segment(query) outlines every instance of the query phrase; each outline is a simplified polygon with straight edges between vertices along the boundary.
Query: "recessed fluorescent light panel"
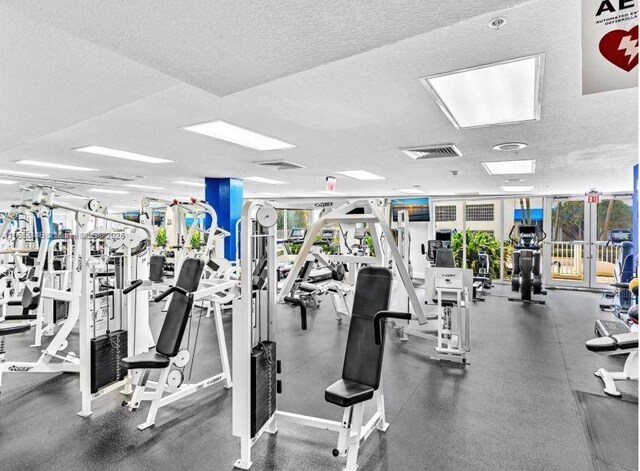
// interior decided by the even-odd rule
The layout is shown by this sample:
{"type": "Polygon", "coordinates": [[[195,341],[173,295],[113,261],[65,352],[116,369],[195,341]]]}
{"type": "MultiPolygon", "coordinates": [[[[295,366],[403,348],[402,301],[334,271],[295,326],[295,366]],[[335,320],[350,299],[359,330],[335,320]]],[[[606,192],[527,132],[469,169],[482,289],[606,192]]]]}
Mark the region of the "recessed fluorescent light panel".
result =
{"type": "Polygon", "coordinates": [[[26,165],[41,167],[61,169],[67,170],[88,171],[97,171],[98,169],[70,165],[53,163],[51,162],[46,162],[30,160],[20,160],[15,163],[26,165]]]}
{"type": "Polygon", "coordinates": [[[218,120],[214,121],[182,127],[182,129],[229,142],[256,150],[261,151],[287,149],[294,148],[295,146],[286,142],[257,133],[231,124],[223,121],[218,120]]]}
{"type": "Polygon", "coordinates": [[[169,163],[174,161],[145,155],[124,151],[98,146],[86,146],[74,149],[72,149],[81,152],[95,154],[122,159],[135,161],[152,164],[169,163]]]}
{"type": "Polygon", "coordinates": [[[486,171],[491,175],[525,174],[531,174],[535,173],[536,159],[530,160],[499,161],[487,162],[481,162],[486,171]]]}
{"type": "Polygon", "coordinates": [[[12,175],[19,176],[42,177],[47,177],[50,175],[45,174],[28,172],[16,171],[12,170],[0,169],[0,174],[12,175]]]}
{"type": "Polygon", "coordinates": [[[360,180],[383,180],[386,178],[372,173],[365,170],[351,170],[349,171],[340,171],[336,172],[336,173],[352,178],[360,180]]]}
{"type": "Polygon", "coordinates": [[[118,190],[104,189],[90,189],[87,191],[96,193],[113,194],[129,194],[129,191],[118,190]]]}
{"type": "Polygon", "coordinates": [[[188,181],[175,181],[172,183],[196,187],[205,187],[205,185],[204,183],[188,181]]]}
{"type": "Polygon", "coordinates": [[[0,179],[0,185],[12,185],[17,183],[16,181],[0,179]]]}
{"type": "Polygon", "coordinates": [[[132,188],[140,189],[159,190],[164,190],[164,188],[160,187],[143,185],[137,184],[126,184],[128,185],[124,185],[124,186],[132,188]]]}
{"type": "Polygon", "coordinates": [[[245,180],[257,182],[261,183],[277,185],[281,184],[285,184],[286,182],[271,179],[260,177],[255,176],[251,177],[244,177],[243,179],[245,180]]]}
{"type": "Polygon", "coordinates": [[[415,188],[408,188],[404,189],[397,189],[396,191],[407,194],[421,195],[426,193],[425,192],[419,189],[415,188]]]}
{"type": "Polygon", "coordinates": [[[541,88],[544,60],[544,54],[540,54],[484,66],[421,78],[421,82],[434,96],[439,106],[457,129],[504,124],[515,123],[540,119],[541,97],[541,88]]]}
{"type": "Polygon", "coordinates": [[[534,187],[535,186],[527,186],[521,185],[523,186],[502,186],[500,187],[502,191],[509,192],[528,192],[533,191],[534,187]]]}

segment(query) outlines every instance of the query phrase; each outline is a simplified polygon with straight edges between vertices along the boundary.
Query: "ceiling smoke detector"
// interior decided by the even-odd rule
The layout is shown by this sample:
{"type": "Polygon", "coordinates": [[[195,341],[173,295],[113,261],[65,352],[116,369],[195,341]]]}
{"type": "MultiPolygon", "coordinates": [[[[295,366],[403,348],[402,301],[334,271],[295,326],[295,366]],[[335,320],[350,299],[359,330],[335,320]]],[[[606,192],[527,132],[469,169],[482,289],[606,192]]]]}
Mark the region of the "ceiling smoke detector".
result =
{"type": "Polygon", "coordinates": [[[505,25],[507,21],[506,18],[502,17],[496,17],[491,20],[489,24],[489,27],[493,29],[499,30],[501,27],[505,25]]]}
{"type": "Polygon", "coordinates": [[[520,150],[526,148],[528,144],[521,142],[508,142],[499,144],[493,146],[493,149],[498,151],[502,151],[511,152],[520,150]]]}

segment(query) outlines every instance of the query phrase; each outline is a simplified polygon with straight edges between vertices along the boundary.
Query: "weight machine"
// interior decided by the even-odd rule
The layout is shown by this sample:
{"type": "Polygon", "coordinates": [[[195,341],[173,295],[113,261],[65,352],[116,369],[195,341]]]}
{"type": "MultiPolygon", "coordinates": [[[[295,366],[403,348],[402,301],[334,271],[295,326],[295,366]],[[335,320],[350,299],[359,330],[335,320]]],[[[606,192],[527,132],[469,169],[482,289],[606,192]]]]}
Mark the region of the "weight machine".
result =
{"type": "MultiPolygon", "coordinates": [[[[248,469],[252,466],[252,447],[265,432],[275,434],[281,425],[288,422],[338,432],[338,445],[333,451],[334,456],[346,456],[346,471],[356,470],[359,447],[375,430],[386,431],[389,425],[386,421],[381,376],[384,348],[385,320],[389,318],[410,319],[412,314],[388,311],[392,281],[391,271],[382,267],[364,267],[358,275],[342,378],[325,390],[325,400],[344,408],[342,422],[281,411],[276,406],[276,393],[280,391],[281,382],[275,378],[282,371],[276,355],[276,266],[275,253],[277,212],[269,204],[249,201],[244,204],[241,222],[241,289],[242,297],[234,302],[233,331],[233,362],[235,383],[233,396],[233,434],[240,438],[240,458],[234,464],[235,468],[248,469]],[[367,422],[363,423],[364,406],[371,402],[377,410],[367,422]]],[[[307,330],[306,311],[301,305],[301,328],[307,330]]],[[[373,214],[358,214],[358,220],[373,221],[373,214]]],[[[321,225],[315,224],[310,231],[310,238],[321,229],[321,225]]],[[[293,273],[299,271],[301,263],[296,262],[293,273]]],[[[338,218],[340,212],[330,217],[338,218]]]]}
{"type": "MultiPolygon", "coordinates": [[[[107,216],[105,207],[95,200],[90,200],[81,208],[54,201],[54,188],[40,186],[23,188],[21,205],[27,207],[32,211],[47,214],[53,209],[65,209],[75,214],[77,232],[71,265],[70,291],[43,286],[43,267],[48,244],[41,244],[34,268],[34,275],[26,282],[21,304],[27,312],[37,308],[41,298],[46,298],[68,302],[68,316],[37,362],[14,362],[5,360],[3,347],[0,363],[0,372],[45,373],[73,372],[79,373],[82,408],[78,415],[87,416],[91,414],[91,402],[108,392],[124,386],[124,393],[131,389],[132,377],[121,377],[119,359],[128,352],[140,353],[149,349],[153,342],[148,323],[148,298],[128,297],[121,294],[122,289],[132,278],[133,273],[144,276],[148,266],[147,260],[150,244],[150,230],[144,225],[107,216]],[[106,297],[107,303],[112,295],[115,305],[121,305],[121,314],[126,311],[125,321],[119,326],[121,331],[126,327],[133,335],[110,333],[108,328],[103,336],[95,336],[101,308],[99,299],[106,297]],[[92,256],[92,247],[98,241],[121,262],[115,262],[113,277],[115,285],[109,286],[109,270],[106,261],[92,256]],[[68,346],[67,337],[79,321],[79,356],[71,352],[63,352],[68,346]],[[130,227],[132,232],[114,231],[89,227],[91,222],[104,221],[130,227]],[[95,288],[98,267],[107,266],[107,284],[106,294],[95,288]],[[133,251],[138,252],[135,265],[132,258],[133,251]]],[[[0,337],[30,330],[33,324],[29,322],[0,322],[0,337]]]]}
{"type": "MultiPolygon", "coordinates": [[[[198,326],[195,333],[193,347],[190,342],[192,318],[192,309],[196,301],[203,299],[229,300],[235,297],[238,285],[237,281],[221,280],[203,280],[202,275],[205,265],[204,260],[197,258],[187,258],[182,263],[180,273],[175,284],[154,298],[155,303],[171,296],[166,316],[159,335],[155,351],[133,355],[122,360],[123,367],[131,371],[137,372],[135,389],[129,401],[123,401],[122,406],[128,406],[130,412],[138,409],[143,401],[150,401],[150,408],[146,421],[138,426],[139,431],[154,426],[159,409],[224,380],[226,389],[232,388],[232,383],[223,324],[220,310],[216,310],[214,315],[218,342],[222,365],[222,372],[197,382],[191,382],[191,376],[195,359],[202,313],[198,316],[198,326]],[[149,372],[159,370],[159,378],[155,381],[149,381],[149,372]],[[187,348],[182,348],[183,338],[188,324],[187,348]]],[[[136,279],[125,291],[144,289],[144,282],[136,279]]]]}
{"type": "Polygon", "coordinates": [[[349,268],[349,273],[356,274],[358,266],[364,265],[375,266],[386,266],[386,257],[381,240],[381,235],[386,242],[385,247],[388,251],[389,258],[393,260],[395,269],[408,298],[413,314],[421,325],[427,323],[427,318],[419,301],[401,253],[394,241],[393,233],[377,202],[365,199],[347,203],[322,215],[310,228],[300,250],[292,268],[288,275],[278,296],[278,302],[283,303],[290,294],[300,272],[310,255],[315,257],[312,251],[316,237],[322,233],[324,227],[336,224],[348,223],[349,224],[366,223],[373,243],[375,256],[351,254],[322,254],[322,258],[328,263],[339,264],[345,263],[349,268]]]}

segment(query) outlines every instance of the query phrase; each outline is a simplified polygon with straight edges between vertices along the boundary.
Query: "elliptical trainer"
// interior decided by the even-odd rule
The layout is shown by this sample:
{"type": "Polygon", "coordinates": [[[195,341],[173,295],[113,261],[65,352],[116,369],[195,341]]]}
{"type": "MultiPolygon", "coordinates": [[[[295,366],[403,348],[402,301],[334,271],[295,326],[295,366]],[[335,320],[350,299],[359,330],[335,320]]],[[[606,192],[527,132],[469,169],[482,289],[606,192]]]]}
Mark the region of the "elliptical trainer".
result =
{"type": "Polygon", "coordinates": [[[532,300],[532,294],[545,295],[547,294],[542,285],[541,264],[541,247],[540,243],[547,237],[543,230],[543,237],[539,239],[535,225],[519,224],[518,226],[519,240],[515,240],[512,236],[516,226],[514,225],[510,231],[509,238],[514,242],[515,246],[513,257],[513,268],[511,284],[511,288],[513,292],[520,292],[520,298],[509,298],[510,301],[520,301],[530,303],[545,304],[545,301],[539,300],[532,300]]]}

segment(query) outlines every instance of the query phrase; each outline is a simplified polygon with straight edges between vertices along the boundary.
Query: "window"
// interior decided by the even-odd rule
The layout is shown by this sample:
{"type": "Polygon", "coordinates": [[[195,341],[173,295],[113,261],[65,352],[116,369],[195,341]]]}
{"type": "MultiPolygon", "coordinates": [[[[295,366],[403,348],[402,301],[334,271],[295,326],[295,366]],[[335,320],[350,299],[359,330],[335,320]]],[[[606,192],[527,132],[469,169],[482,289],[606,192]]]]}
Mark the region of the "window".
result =
{"type": "Polygon", "coordinates": [[[277,212],[278,216],[277,225],[277,237],[280,239],[285,239],[289,237],[291,230],[296,229],[307,229],[311,226],[312,222],[313,211],[308,209],[278,209],[277,212]]]}
{"type": "Polygon", "coordinates": [[[484,204],[467,204],[466,209],[466,221],[494,221],[494,203],[484,204]]]}
{"type": "Polygon", "coordinates": [[[435,208],[436,218],[436,222],[452,222],[456,221],[456,205],[436,205],[435,208]]]}

